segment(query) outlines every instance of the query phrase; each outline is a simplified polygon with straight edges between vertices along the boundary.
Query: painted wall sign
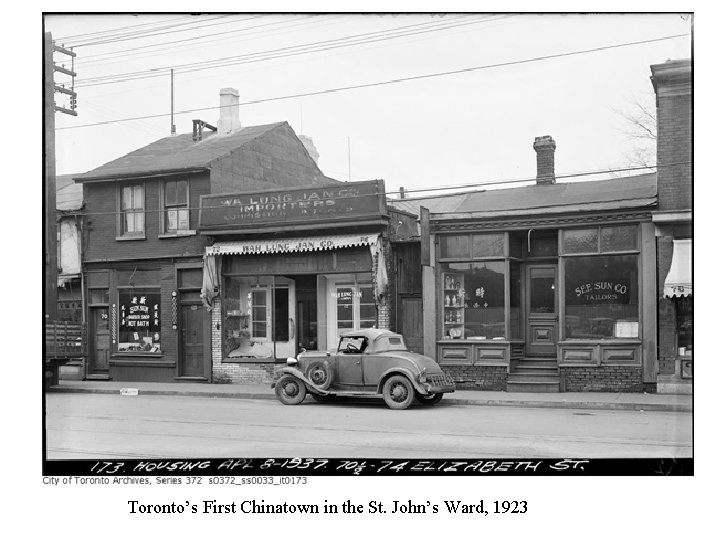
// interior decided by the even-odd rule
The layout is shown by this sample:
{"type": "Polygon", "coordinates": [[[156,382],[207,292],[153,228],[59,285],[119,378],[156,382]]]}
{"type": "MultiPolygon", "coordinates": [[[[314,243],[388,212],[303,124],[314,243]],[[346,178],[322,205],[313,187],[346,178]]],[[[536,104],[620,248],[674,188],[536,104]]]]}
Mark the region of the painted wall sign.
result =
{"type": "Polygon", "coordinates": [[[158,332],[160,329],[160,295],[156,293],[136,294],[121,292],[120,319],[120,326],[121,330],[128,330],[158,332]]]}
{"type": "Polygon", "coordinates": [[[200,230],[219,230],[253,228],[259,226],[306,222],[324,222],[334,218],[345,219],[379,217],[387,214],[384,183],[381,179],[375,181],[344,183],[334,186],[318,188],[303,188],[216,195],[202,195],[200,202],[200,230]]]}

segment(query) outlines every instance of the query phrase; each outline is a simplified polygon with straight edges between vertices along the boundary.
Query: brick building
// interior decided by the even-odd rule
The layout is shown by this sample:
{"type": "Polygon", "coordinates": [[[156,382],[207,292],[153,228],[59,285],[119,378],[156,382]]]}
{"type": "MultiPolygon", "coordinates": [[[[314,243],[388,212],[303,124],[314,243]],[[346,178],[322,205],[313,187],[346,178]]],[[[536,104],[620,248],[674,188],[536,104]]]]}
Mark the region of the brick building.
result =
{"type": "Polygon", "coordinates": [[[688,393],[692,390],[693,356],[692,220],[692,62],[686,59],[651,66],[652,80],[656,95],[657,115],[657,160],[658,208],[653,214],[657,246],[658,310],[658,392],[688,393]]]}
{"type": "Polygon", "coordinates": [[[223,89],[220,96],[221,112],[217,127],[198,120],[193,122],[193,132],[164,138],[74,178],[82,185],[85,204],[82,260],[89,339],[89,355],[85,377],[134,381],[212,380],[211,313],[204,309],[200,295],[203,278],[203,256],[207,247],[213,244],[212,236],[199,234],[201,197],[212,194],[253,190],[262,191],[300,186],[331,186],[339,183],[324,175],[287,122],[259,126],[241,127],[237,111],[238,93],[233,89],[223,89]]]}
{"type": "Polygon", "coordinates": [[[436,358],[445,371],[453,374],[460,387],[512,391],[654,391],[657,375],[655,246],[652,213],[657,207],[655,174],[599,181],[556,183],[554,166],[556,143],[551,137],[538,137],[533,146],[537,155],[537,184],[509,189],[495,189],[441,198],[393,201],[393,205],[419,216],[424,206],[430,213],[427,227],[429,254],[423,266],[423,293],[425,353],[436,358]]]}

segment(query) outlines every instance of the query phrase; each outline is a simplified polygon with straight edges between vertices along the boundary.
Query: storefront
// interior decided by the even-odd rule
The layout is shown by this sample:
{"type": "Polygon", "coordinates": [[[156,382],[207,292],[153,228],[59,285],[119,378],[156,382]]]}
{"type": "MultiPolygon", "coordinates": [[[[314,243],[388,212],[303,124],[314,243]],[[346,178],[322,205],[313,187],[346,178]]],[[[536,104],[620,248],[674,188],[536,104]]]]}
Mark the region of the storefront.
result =
{"type": "Polygon", "coordinates": [[[201,230],[214,238],[213,244],[206,248],[203,293],[207,308],[212,311],[212,358],[214,379],[238,382],[272,381],[275,364],[306,350],[325,350],[336,346],[340,333],[357,328],[388,328],[388,313],[386,253],[388,249],[387,228],[388,220],[382,181],[340,184],[335,188],[292,189],[268,193],[246,193],[204,197],[201,201],[201,230]]]}
{"type": "Polygon", "coordinates": [[[650,175],[628,179],[570,184],[542,185],[478,193],[466,199],[456,212],[431,214],[430,231],[435,254],[432,262],[438,360],[463,386],[480,389],[518,391],[641,391],[654,389],[656,372],[655,257],[654,231],[650,210],[654,202],[654,179],[650,175]],[[626,197],[619,205],[618,193],[626,197]]]}

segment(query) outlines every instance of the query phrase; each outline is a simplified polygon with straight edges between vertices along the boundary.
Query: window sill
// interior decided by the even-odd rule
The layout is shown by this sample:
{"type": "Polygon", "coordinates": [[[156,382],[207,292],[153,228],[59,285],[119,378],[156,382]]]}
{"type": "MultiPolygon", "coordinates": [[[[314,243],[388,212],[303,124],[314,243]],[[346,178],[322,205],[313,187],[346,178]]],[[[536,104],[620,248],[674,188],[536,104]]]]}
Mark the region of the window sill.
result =
{"type": "Polygon", "coordinates": [[[197,235],[197,231],[193,230],[185,230],[169,233],[162,233],[157,236],[161,239],[174,238],[194,236],[197,235]]]}
{"type": "Polygon", "coordinates": [[[115,240],[118,241],[131,241],[142,240],[146,240],[146,238],[144,234],[142,235],[138,235],[132,236],[130,235],[116,236],[115,240]]]}

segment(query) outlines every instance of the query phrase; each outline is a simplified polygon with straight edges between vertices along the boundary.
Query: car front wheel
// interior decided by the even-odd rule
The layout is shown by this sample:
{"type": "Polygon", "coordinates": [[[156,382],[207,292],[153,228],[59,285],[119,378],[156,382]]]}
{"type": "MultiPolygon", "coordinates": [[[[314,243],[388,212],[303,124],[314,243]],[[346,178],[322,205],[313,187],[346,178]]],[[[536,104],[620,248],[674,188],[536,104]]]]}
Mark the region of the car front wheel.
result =
{"type": "Polygon", "coordinates": [[[396,375],[389,378],[385,383],[383,387],[383,399],[389,408],[399,410],[408,408],[411,404],[414,397],[414,389],[412,383],[405,377],[400,375],[396,375]]]}
{"type": "Polygon", "coordinates": [[[416,392],[416,398],[418,402],[424,405],[432,405],[438,403],[442,398],[444,394],[443,393],[439,393],[428,395],[423,395],[416,392]]]}
{"type": "Polygon", "coordinates": [[[276,395],[280,402],[286,405],[295,405],[301,403],[304,399],[306,395],[306,389],[305,385],[302,381],[291,375],[285,375],[280,378],[276,384],[275,391],[276,395]]]}

